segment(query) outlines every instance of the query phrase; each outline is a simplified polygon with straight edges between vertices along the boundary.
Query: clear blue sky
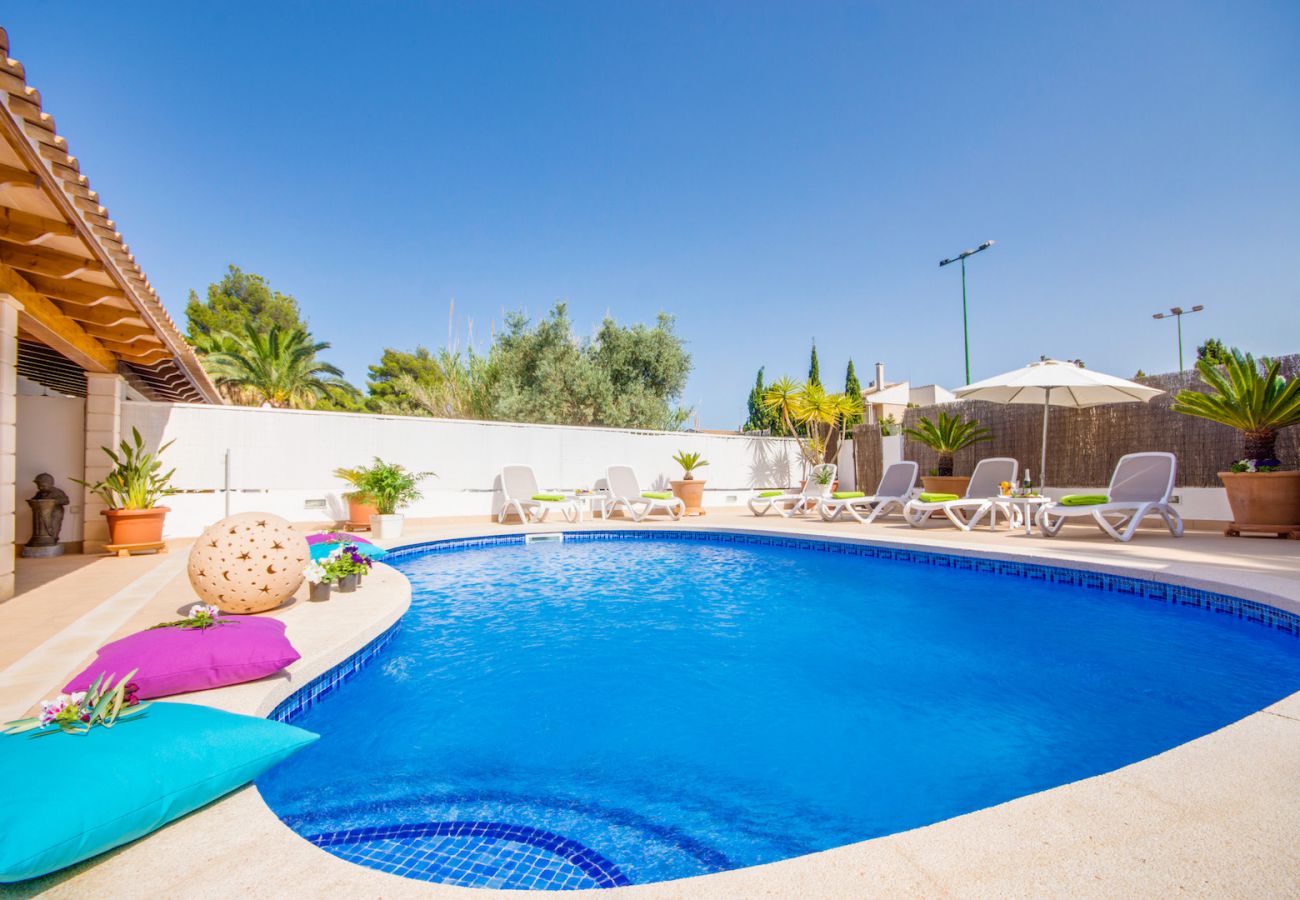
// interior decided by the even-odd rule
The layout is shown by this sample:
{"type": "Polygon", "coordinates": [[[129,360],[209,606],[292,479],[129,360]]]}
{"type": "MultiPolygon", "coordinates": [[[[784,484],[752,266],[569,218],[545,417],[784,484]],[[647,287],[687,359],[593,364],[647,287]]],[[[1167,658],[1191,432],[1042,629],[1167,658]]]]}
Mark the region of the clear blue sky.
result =
{"type": "Polygon", "coordinates": [[[444,343],[450,299],[481,341],[504,307],[539,313],[562,297],[585,330],[608,311],[621,321],[651,320],[660,309],[674,314],[696,362],[686,397],[705,427],[737,427],[757,367],[802,377],[816,337],[825,382],[838,385],[851,355],[865,384],[879,359],[892,379],[962,384],[959,272],[936,261],[990,237],[999,242],[970,265],[973,378],[986,377],[1049,353],[1121,375],[1176,368],[1175,326],[1149,315],[1173,304],[1208,308],[1185,322],[1189,346],[1211,334],[1262,354],[1300,351],[1300,3],[1266,3],[483,3],[66,3],[9,5],[1,18],[19,60],[177,320],[190,287],[201,291],[232,261],[297,297],[332,359],[358,384],[382,347],[444,343]]]}

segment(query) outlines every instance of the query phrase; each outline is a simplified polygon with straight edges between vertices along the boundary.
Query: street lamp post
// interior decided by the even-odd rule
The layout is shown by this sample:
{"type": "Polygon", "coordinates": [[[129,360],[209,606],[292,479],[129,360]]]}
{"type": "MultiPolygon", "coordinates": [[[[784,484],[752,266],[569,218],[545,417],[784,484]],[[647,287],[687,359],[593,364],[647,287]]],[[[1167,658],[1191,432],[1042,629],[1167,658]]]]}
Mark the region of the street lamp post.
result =
{"type": "Polygon", "coordinates": [[[987,240],[974,249],[969,249],[964,251],[952,258],[945,259],[939,262],[940,268],[957,261],[961,262],[962,282],[963,314],[963,327],[965,358],[965,368],[966,384],[971,383],[969,351],[969,341],[966,282],[966,258],[991,247],[996,241],[987,240]]]}
{"type": "Polygon", "coordinates": [[[1153,314],[1152,318],[1158,320],[1171,317],[1177,318],[1177,328],[1179,355],[1179,372],[1184,371],[1183,345],[1181,327],[1181,318],[1185,315],[1205,310],[1203,305],[1195,305],[1188,310],[1176,306],[1171,308],[1168,313],[1164,312],[1153,314]]]}

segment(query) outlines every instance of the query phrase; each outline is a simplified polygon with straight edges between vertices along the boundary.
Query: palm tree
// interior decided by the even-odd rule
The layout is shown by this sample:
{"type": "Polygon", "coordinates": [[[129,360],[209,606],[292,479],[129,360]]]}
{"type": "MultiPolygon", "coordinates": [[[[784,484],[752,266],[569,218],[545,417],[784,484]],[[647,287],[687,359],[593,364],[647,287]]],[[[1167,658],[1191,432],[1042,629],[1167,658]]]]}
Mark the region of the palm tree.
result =
{"type": "Polygon", "coordinates": [[[1272,460],[1276,458],[1275,443],[1279,429],[1300,424],[1300,378],[1286,379],[1280,376],[1280,362],[1264,358],[1257,363],[1252,355],[1233,348],[1221,357],[1202,356],[1195,365],[1202,380],[1213,390],[1210,394],[1184,389],[1176,395],[1172,409],[1177,412],[1211,420],[1240,430],[1244,437],[1245,458],[1255,460],[1272,460]]]}
{"type": "Polygon", "coordinates": [[[342,378],[342,370],[317,358],[317,354],[331,346],[328,342],[313,342],[310,334],[301,328],[284,329],[274,326],[262,333],[249,323],[242,335],[226,333],[210,337],[211,351],[204,356],[204,364],[218,385],[240,392],[254,403],[279,408],[308,408],[336,393],[355,397],[357,390],[342,378]]]}
{"type": "Polygon", "coordinates": [[[767,387],[762,396],[763,406],[780,420],[786,431],[798,439],[802,456],[809,466],[825,463],[837,448],[839,434],[846,419],[862,411],[861,398],[829,393],[820,385],[808,383],[800,384],[786,378],[782,378],[767,387]]]}
{"type": "Polygon", "coordinates": [[[935,475],[948,476],[953,475],[954,453],[977,442],[991,440],[991,433],[987,428],[981,427],[977,420],[962,421],[960,416],[940,412],[936,423],[925,417],[920,418],[915,427],[904,429],[904,434],[936,451],[939,455],[935,475]]]}

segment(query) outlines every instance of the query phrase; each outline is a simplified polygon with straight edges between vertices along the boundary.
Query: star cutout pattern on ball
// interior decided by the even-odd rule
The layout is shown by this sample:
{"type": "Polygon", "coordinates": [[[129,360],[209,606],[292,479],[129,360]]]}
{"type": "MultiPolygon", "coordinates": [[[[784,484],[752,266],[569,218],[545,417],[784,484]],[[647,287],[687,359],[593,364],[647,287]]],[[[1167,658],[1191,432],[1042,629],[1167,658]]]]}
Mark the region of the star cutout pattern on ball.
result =
{"type": "Polygon", "coordinates": [[[294,531],[287,520],[260,511],[231,516],[208,527],[194,544],[189,557],[188,572],[192,586],[202,600],[218,607],[222,612],[236,614],[255,613],[275,608],[292,596],[303,581],[302,573],[311,555],[305,536],[294,531]]]}

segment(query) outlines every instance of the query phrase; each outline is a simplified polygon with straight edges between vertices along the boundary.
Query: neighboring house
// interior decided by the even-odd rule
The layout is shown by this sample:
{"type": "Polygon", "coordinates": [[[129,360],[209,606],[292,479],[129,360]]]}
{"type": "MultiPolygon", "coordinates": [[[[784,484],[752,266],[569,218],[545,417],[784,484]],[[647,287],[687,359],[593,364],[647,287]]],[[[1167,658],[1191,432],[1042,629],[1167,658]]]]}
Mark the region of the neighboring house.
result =
{"type": "Polygon", "coordinates": [[[884,364],[876,363],[876,380],[863,390],[862,395],[866,423],[872,424],[884,421],[891,416],[901,424],[906,409],[910,406],[923,407],[952,402],[957,398],[953,393],[935,384],[913,386],[908,382],[886,382],[884,372],[884,364]]]}
{"type": "Polygon", "coordinates": [[[8,35],[0,28],[0,536],[0,601],[14,594],[14,543],[25,542],[30,532],[27,499],[34,491],[33,474],[48,471],[71,499],[60,538],[76,547],[100,549],[108,535],[99,500],[70,481],[71,477],[102,478],[108,461],[99,448],[116,445],[121,429],[121,403],[124,398],[220,404],[220,396],[139,267],[118,230],[48,113],[42,111],[40,93],[26,84],[24,66],[8,56],[8,35]]]}

